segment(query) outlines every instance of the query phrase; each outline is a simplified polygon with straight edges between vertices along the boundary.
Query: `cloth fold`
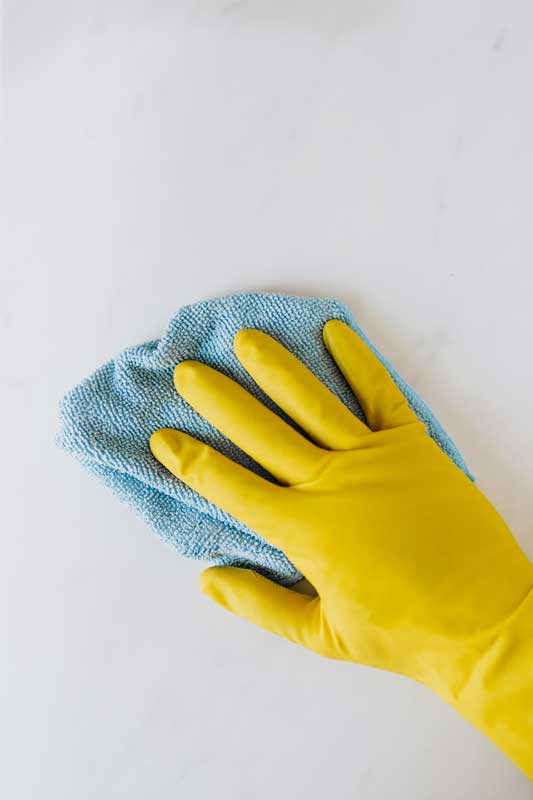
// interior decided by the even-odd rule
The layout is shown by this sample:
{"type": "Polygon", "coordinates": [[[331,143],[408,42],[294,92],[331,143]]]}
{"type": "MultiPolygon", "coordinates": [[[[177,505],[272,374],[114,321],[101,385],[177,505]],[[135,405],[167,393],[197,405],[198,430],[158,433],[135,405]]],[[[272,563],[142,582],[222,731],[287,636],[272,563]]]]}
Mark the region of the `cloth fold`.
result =
{"type": "Polygon", "coordinates": [[[442,450],[472,479],[460,452],[423,400],[403,380],[364,335],[347,307],[336,300],[250,292],[205,301],[180,308],[171,318],[161,339],[126,349],[69,392],[61,402],[58,444],[77,458],[87,470],[100,478],[165,540],[181,554],[218,564],[250,567],[288,586],[302,577],[284,554],[171,475],[151,454],[148,443],[151,433],[161,427],[177,428],[197,437],[249,468],[264,474],[261,468],[207,422],[178,395],[173,384],[173,369],[179,361],[190,359],[202,361],[233,378],[272,409],[284,416],[243,369],[233,352],[232,339],[241,328],[257,328],[273,336],[305,363],[359,418],[365,418],[355,398],[323,345],[321,332],[325,321],[335,318],[345,321],[369,344],[391,374],[419,418],[442,450]]]}

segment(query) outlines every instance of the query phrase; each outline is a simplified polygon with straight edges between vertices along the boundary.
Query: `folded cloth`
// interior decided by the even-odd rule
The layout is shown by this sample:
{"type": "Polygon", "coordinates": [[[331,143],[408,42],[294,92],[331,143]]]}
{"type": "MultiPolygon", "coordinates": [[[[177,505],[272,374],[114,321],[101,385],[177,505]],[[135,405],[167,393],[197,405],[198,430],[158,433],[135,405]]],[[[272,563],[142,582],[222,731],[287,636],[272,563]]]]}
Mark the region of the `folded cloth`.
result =
{"type": "Polygon", "coordinates": [[[177,394],[173,384],[173,370],[178,361],[197,359],[232,377],[263,402],[286,418],[243,369],[233,352],[232,339],[241,328],[257,328],[273,336],[304,362],[360,419],[365,417],[322,342],[322,328],[327,319],[341,319],[353,328],[376,353],[406,397],[410,405],[442,450],[471,478],[461,454],[428,407],[369,342],[345,305],[332,299],[305,298],[279,294],[249,293],[205,301],[181,308],[171,318],[163,338],[126,349],[67,394],[61,404],[58,444],[75,456],[88,471],[98,476],[180,554],[220,564],[253,568],[288,586],[302,577],[284,554],[263,540],[260,536],[180,482],[153,457],[148,446],[151,433],[159,428],[168,427],[185,431],[260,474],[265,474],[261,468],[206,421],[177,394]]]}

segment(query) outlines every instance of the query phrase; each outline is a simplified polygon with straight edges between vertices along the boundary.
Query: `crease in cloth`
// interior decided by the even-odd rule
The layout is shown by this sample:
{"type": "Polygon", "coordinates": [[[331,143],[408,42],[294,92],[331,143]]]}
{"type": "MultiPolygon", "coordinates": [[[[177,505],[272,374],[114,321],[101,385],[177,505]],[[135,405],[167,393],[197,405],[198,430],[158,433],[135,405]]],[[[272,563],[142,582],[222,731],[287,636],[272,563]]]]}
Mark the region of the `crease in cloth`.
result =
{"type": "Polygon", "coordinates": [[[382,361],[433,439],[458,467],[473,479],[457,447],[428,407],[367,339],[347,307],[336,300],[264,293],[243,293],[187,305],[173,314],[161,339],[127,348],[70,391],[61,401],[58,444],[77,458],[85,469],[98,477],[160,536],[183,555],[219,564],[252,568],[288,586],[302,578],[299,572],[281,551],[171,475],[151,454],[148,441],[152,431],[165,427],[180,429],[209,444],[236,461],[264,475],[261,468],[204,419],[177,394],[173,384],[173,369],[178,362],[190,359],[202,361],[232,377],[273,410],[287,418],[255,384],[233,353],[233,338],[241,328],[256,328],[272,335],[305,363],[359,418],[365,419],[360,407],[322,342],[322,327],[328,319],[342,319],[358,333],[382,361]]]}

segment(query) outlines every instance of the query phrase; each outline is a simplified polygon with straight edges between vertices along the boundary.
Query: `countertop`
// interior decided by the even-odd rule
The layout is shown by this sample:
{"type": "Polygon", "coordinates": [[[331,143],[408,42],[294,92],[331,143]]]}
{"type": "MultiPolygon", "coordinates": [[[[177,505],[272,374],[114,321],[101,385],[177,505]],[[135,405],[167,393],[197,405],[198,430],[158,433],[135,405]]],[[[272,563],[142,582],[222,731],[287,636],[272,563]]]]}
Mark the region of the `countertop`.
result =
{"type": "Polygon", "coordinates": [[[400,677],[321,659],[223,612],[196,588],[201,564],[180,559],[98,483],[54,445],[58,401],[63,393],[124,346],[160,336],[171,312],[182,304],[235,291],[266,290],[335,297],[349,304],[365,331],[429,404],[459,445],[481,486],[506,519],[527,553],[533,558],[533,224],[533,108],[531,100],[533,6],[518,0],[480,2],[267,0],[223,2],[17,0],[6,4],[4,20],[5,231],[1,272],[3,475],[1,584],[7,595],[2,607],[0,796],[10,800],[208,800],[267,800],[277,798],[393,800],[524,800],[533,796],[531,784],[494,746],[425,689],[400,677]]]}

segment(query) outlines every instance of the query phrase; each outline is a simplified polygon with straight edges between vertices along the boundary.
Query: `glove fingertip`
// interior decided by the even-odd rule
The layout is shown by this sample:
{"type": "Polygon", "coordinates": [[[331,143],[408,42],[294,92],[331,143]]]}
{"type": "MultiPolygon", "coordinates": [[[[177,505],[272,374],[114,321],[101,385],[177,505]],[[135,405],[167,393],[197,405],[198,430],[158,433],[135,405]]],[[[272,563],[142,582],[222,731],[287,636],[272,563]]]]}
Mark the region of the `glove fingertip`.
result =
{"type": "Polygon", "coordinates": [[[228,583],[227,576],[231,568],[218,566],[213,566],[206,569],[200,574],[199,581],[199,587],[202,593],[209,597],[216,602],[226,608],[230,608],[228,601],[228,583]]]}
{"type": "Polygon", "coordinates": [[[216,581],[216,573],[218,569],[215,565],[202,571],[199,577],[199,587],[202,593],[209,594],[213,585],[216,581]]]}

